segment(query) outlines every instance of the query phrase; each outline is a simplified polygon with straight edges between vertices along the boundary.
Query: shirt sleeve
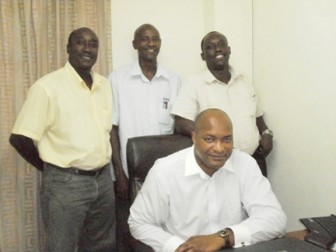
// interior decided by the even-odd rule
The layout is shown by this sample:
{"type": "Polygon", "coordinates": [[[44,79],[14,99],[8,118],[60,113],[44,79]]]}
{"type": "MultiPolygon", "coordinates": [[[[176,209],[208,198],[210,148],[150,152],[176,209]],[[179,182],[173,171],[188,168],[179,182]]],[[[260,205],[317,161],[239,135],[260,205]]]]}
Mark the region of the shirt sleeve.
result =
{"type": "Polygon", "coordinates": [[[52,116],[52,112],[50,106],[50,97],[46,91],[41,84],[35,83],[30,89],[26,100],[16,120],[12,133],[17,134],[23,135],[37,141],[39,141],[43,134],[45,129],[50,123],[52,116]]]}
{"type": "Polygon", "coordinates": [[[235,247],[252,244],[263,241],[265,241],[280,237],[284,235],[286,230],[287,218],[278,200],[272,190],[269,181],[261,173],[259,168],[253,159],[253,164],[246,165],[243,169],[239,171],[241,196],[241,200],[248,217],[248,218],[239,224],[230,226],[235,235],[235,247]]]}
{"type": "Polygon", "coordinates": [[[164,230],[164,223],[169,215],[168,194],[164,189],[160,181],[160,177],[155,164],[149,172],[143,185],[130,209],[130,215],[128,222],[132,236],[153,248],[156,251],[174,251],[178,246],[184,242],[182,239],[169,233],[164,230]]]}
{"type": "Polygon", "coordinates": [[[256,117],[258,117],[263,116],[264,112],[262,104],[259,98],[258,99],[258,95],[255,91],[256,97],[256,106],[257,104],[256,111],[256,117]]]}
{"type": "Polygon", "coordinates": [[[180,90],[179,94],[175,102],[171,113],[178,116],[194,121],[194,120],[196,116],[199,112],[199,108],[197,96],[197,85],[195,85],[191,79],[189,79],[184,82],[181,87],[180,90]]]}
{"type": "Polygon", "coordinates": [[[258,96],[258,94],[252,82],[248,77],[244,76],[247,81],[246,83],[248,83],[249,87],[249,88],[254,95],[255,96],[256,106],[256,112],[255,116],[258,117],[262,116],[263,114],[264,113],[262,104],[258,96]]]}

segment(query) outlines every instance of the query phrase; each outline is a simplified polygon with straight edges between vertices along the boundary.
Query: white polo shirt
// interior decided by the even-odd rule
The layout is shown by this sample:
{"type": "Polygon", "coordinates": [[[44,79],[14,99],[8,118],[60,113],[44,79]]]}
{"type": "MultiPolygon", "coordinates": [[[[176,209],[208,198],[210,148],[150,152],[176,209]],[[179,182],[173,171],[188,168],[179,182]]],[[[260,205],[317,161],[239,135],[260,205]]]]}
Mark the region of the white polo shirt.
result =
{"type": "Polygon", "coordinates": [[[259,132],[256,123],[256,117],[262,116],[263,110],[261,106],[258,102],[257,96],[251,81],[244,74],[235,72],[233,68],[230,68],[231,75],[231,79],[228,84],[222,82],[216,79],[208,69],[191,77],[183,84],[178,97],[171,113],[193,121],[199,113],[209,108],[217,108],[226,112],[231,118],[233,126],[234,147],[250,154],[253,154],[259,145],[259,132]]]}
{"type": "Polygon", "coordinates": [[[170,113],[174,102],[177,96],[181,83],[179,76],[173,72],[166,69],[158,65],[156,76],[150,81],[144,76],[138,62],[114,70],[110,75],[109,80],[112,86],[114,105],[113,117],[112,124],[119,126],[119,133],[121,148],[121,155],[123,167],[126,175],[128,176],[126,153],[126,147],[128,138],[147,135],[168,134],[173,133],[174,127],[174,117],[170,113]]]}

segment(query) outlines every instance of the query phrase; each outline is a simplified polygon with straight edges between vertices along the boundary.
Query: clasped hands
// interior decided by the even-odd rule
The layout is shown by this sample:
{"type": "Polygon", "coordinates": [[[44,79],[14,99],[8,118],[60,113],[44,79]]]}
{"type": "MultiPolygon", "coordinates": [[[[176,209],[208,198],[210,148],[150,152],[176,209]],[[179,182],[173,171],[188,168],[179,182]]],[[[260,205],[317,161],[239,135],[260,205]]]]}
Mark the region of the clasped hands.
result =
{"type": "Polygon", "coordinates": [[[214,233],[216,234],[207,235],[203,235],[193,236],[191,237],[177,248],[174,252],[212,252],[217,251],[221,249],[225,246],[225,242],[223,238],[218,235],[218,233],[214,233]]]}

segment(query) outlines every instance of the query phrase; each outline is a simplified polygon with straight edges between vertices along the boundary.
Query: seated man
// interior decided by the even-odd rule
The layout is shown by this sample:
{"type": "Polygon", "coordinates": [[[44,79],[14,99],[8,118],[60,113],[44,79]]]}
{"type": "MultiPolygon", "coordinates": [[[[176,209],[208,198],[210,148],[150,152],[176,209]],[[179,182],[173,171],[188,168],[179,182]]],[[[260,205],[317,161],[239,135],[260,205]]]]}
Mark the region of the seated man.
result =
{"type": "Polygon", "coordinates": [[[226,113],[218,109],[207,109],[199,114],[195,120],[195,127],[192,133],[193,146],[156,161],[153,167],[149,172],[143,186],[130,210],[130,216],[128,221],[132,235],[137,239],[150,246],[156,251],[214,251],[233,246],[238,247],[272,239],[284,235],[287,218],[271,188],[269,181],[261,173],[255,160],[249,155],[233,148],[232,122],[226,113]]]}

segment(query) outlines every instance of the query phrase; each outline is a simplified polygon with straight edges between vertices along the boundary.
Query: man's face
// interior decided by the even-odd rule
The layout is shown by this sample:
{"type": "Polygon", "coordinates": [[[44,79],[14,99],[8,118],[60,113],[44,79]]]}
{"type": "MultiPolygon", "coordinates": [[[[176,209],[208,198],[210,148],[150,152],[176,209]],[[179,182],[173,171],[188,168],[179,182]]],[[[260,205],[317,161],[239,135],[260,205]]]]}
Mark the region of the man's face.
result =
{"type": "Polygon", "coordinates": [[[150,27],[148,27],[143,29],[138,33],[133,41],[133,45],[134,49],[138,50],[139,59],[147,61],[151,61],[156,60],[157,56],[159,53],[161,45],[161,42],[160,35],[157,30],[150,27]]]}
{"type": "Polygon", "coordinates": [[[90,70],[95,63],[97,59],[99,43],[97,37],[91,30],[87,29],[80,29],[71,36],[70,41],[67,46],[67,51],[69,55],[69,61],[73,67],[77,70],[90,70]]]}
{"type": "Polygon", "coordinates": [[[221,117],[209,117],[203,120],[202,121],[198,131],[192,132],[192,138],[194,143],[195,151],[195,157],[197,162],[204,171],[210,176],[220,168],[224,165],[231,155],[233,147],[233,142],[232,127],[231,123],[221,117]]]}
{"type": "Polygon", "coordinates": [[[210,70],[222,70],[226,65],[227,67],[229,59],[231,52],[231,50],[228,44],[227,40],[222,34],[218,33],[213,33],[205,37],[202,49],[203,50],[201,54],[202,59],[206,62],[209,69],[210,70]]]}

